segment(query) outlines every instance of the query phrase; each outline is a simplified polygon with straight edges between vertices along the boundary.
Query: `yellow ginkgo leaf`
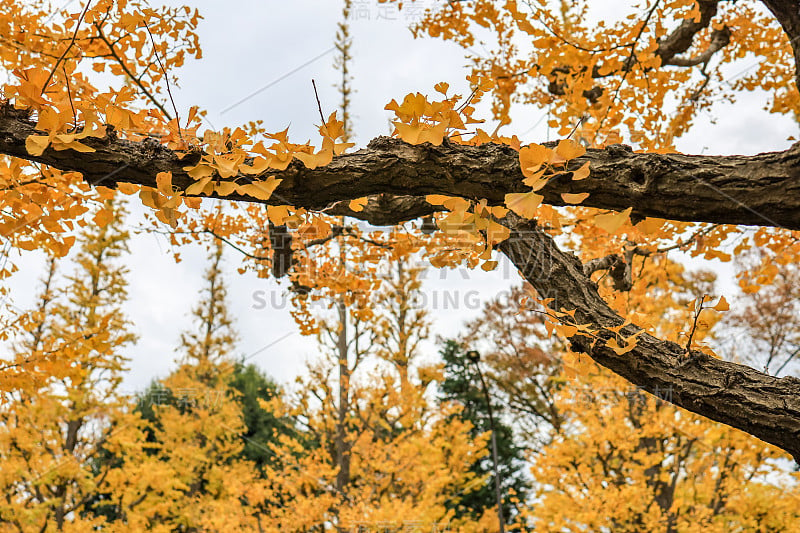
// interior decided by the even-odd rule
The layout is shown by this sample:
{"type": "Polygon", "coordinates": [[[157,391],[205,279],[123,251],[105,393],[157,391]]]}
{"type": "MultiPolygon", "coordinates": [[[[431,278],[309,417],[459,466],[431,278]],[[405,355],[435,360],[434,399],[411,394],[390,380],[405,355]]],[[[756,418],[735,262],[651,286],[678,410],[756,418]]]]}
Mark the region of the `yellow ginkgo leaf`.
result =
{"type": "Polygon", "coordinates": [[[577,326],[572,325],[568,324],[556,324],[555,329],[558,334],[564,338],[570,338],[577,334],[578,330],[577,326]]]}
{"type": "Polygon", "coordinates": [[[537,172],[530,175],[523,180],[524,184],[532,188],[533,192],[539,190],[547,184],[549,180],[549,176],[547,177],[544,176],[545,170],[544,168],[537,172]]]}
{"type": "Polygon", "coordinates": [[[422,130],[417,138],[419,144],[427,142],[435,146],[441,145],[449,122],[441,122],[432,127],[422,130]]]}
{"type": "Polygon", "coordinates": [[[54,132],[58,130],[64,121],[56,109],[48,108],[44,108],[39,113],[36,129],[40,131],[54,132]]]}
{"type": "Polygon", "coordinates": [[[442,205],[447,209],[454,211],[459,211],[463,212],[467,210],[470,206],[470,202],[463,198],[455,197],[451,197],[446,199],[442,205]]]}
{"type": "Polygon", "coordinates": [[[586,162],[577,170],[573,172],[572,180],[576,181],[586,179],[590,174],[590,163],[586,162]]]}
{"type": "Polygon", "coordinates": [[[632,208],[628,208],[620,212],[614,212],[607,214],[596,215],[594,218],[595,225],[612,234],[619,230],[622,226],[629,218],[632,208]]]}
{"type": "Polygon", "coordinates": [[[423,127],[422,124],[406,124],[395,120],[394,125],[397,130],[399,138],[412,145],[418,144],[419,138],[423,127]]]}
{"type": "Polygon", "coordinates": [[[445,201],[451,199],[452,197],[444,195],[439,195],[433,194],[435,195],[426,195],[426,201],[432,205],[444,205],[445,201]]]}
{"type": "Polygon", "coordinates": [[[328,144],[328,148],[315,153],[305,153],[299,152],[294,154],[294,157],[302,162],[307,169],[314,169],[328,164],[332,161],[333,155],[333,144],[329,141],[323,145],[328,144]]]}
{"type": "Polygon", "coordinates": [[[103,200],[110,200],[114,198],[115,190],[111,188],[104,186],[100,185],[95,187],[95,191],[98,193],[103,200]]]}
{"type": "Polygon", "coordinates": [[[130,195],[134,194],[139,191],[140,187],[139,185],[132,184],[130,183],[120,182],[116,184],[118,189],[122,194],[130,195]]]}
{"type": "Polygon", "coordinates": [[[60,151],[67,150],[72,150],[83,153],[88,153],[95,152],[96,150],[75,140],[72,140],[68,142],[63,142],[62,140],[55,138],[53,144],[53,148],[60,151]]]}
{"type": "Polygon", "coordinates": [[[140,190],[139,195],[140,199],[145,206],[155,209],[159,209],[162,205],[162,198],[156,190],[149,187],[144,187],[140,190]]]}
{"type": "Polygon", "coordinates": [[[197,209],[200,207],[202,199],[199,197],[184,197],[183,200],[184,204],[188,207],[192,209],[197,209]]]}
{"type": "Polygon", "coordinates": [[[350,148],[356,146],[356,143],[352,142],[343,142],[341,143],[334,143],[333,154],[337,156],[340,155],[350,148]]]}
{"type": "Polygon", "coordinates": [[[642,221],[635,225],[636,229],[646,235],[650,235],[660,229],[663,225],[665,221],[664,219],[648,217],[642,221]]]}
{"type": "Polygon", "coordinates": [[[568,161],[584,155],[586,151],[585,147],[579,143],[570,139],[562,139],[556,147],[555,153],[564,161],[568,161]]]}
{"type": "Polygon", "coordinates": [[[237,189],[237,185],[233,182],[229,181],[218,182],[214,187],[214,191],[217,195],[222,196],[227,196],[233,193],[237,189]]]}
{"type": "Polygon", "coordinates": [[[492,215],[498,218],[502,218],[505,217],[508,211],[509,210],[504,207],[500,206],[494,206],[489,208],[492,215]]]}
{"type": "Polygon", "coordinates": [[[523,175],[527,177],[534,177],[541,166],[551,158],[552,150],[544,146],[534,143],[519,149],[519,157],[520,165],[523,175]]]}
{"type": "Polygon", "coordinates": [[[263,157],[257,157],[253,160],[253,164],[251,165],[244,164],[240,165],[239,169],[242,173],[251,175],[263,173],[269,167],[269,163],[267,159],[263,157]]]}
{"type": "Polygon", "coordinates": [[[249,184],[239,185],[236,188],[237,192],[262,200],[268,200],[282,180],[277,178],[273,175],[264,180],[259,181],[255,181],[249,184]]]}
{"type": "Polygon", "coordinates": [[[631,351],[636,347],[636,339],[626,339],[626,342],[624,346],[620,345],[615,338],[607,339],[606,345],[614,351],[618,355],[622,355],[631,351]]]}
{"type": "Polygon", "coordinates": [[[207,184],[211,181],[212,177],[210,175],[200,179],[185,189],[185,193],[189,195],[193,195],[202,194],[207,184]]]}
{"type": "Polygon", "coordinates": [[[349,202],[349,208],[355,212],[362,212],[367,202],[367,197],[363,197],[361,198],[354,199],[349,202]]]}
{"type": "Polygon", "coordinates": [[[196,180],[200,180],[206,177],[209,177],[213,175],[213,168],[210,166],[202,163],[192,167],[185,167],[184,169],[188,174],[191,177],[196,180]]]}
{"type": "Polygon", "coordinates": [[[505,205],[511,210],[523,217],[529,219],[533,218],[544,197],[533,192],[528,192],[526,193],[511,193],[505,195],[505,205]]]}
{"type": "Polygon", "coordinates": [[[45,135],[31,135],[26,138],[26,149],[29,154],[34,156],[38,156],[42,155],[45,150],[48,146],[50,142],[50,137],[45,135]]]}
{"type": "Polygon", "coordinates": [[[714,306],[711,308],[717,311],[727,311],[731,308],[730,307],[727,301],[724,296],[721,296],[719,302],[714,306]]]}
{"type": "Polygon", "coordinates": [[[289,206],[285,205],[280,205],[276,206],[267,206],[267,215],[270,221],[271,221],[275,224],[280,225],[284,224],[285,222],[291,215],[289,206]]]}
{"type": "Polygon", "coordinates": [[[169,196],[173,195],[174,191],[172,185],[172,172],[159,172],[156,177],[157,189],[162,195],[169,196]]]}
{"type": "Polygon", "coordinates": [[[224,179],[235,176],[238,172],[238,168],[244,157],[220,156],[214,155],[214,163],[219,174],[224,179]]]}
{"type": "Polygon", "coordinates": [[[95,223],[98,227],[104,227],[113,219],[113,215],[109,210],[105,209],[101,209],[94,215],[93,219],[95,223]]]}
{"type": "Polygon", "coordinates": [[[572,204],[579,204],[589,197],[590,193],[562,193],[561,196],[565,203],[572,204]]]}

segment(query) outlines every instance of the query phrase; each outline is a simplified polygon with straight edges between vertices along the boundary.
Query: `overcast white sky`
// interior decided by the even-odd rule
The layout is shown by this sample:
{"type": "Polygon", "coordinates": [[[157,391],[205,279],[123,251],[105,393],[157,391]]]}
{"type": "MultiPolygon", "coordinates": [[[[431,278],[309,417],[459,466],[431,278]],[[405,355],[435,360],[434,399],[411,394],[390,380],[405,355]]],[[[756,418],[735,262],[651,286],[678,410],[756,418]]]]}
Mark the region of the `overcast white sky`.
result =
{"type": "MultiPolygon", "coordinates": [[[[193,104],[209,110],[209,125],[219,129],[262,118],[268,130],[277,131],[289,126],[292,139],[316,139],[314,126],[319,120],[311,79],[316,79],[324,112],[331,113],[338,105],[332,46],[342,3],[328,0],[231,0],[194,2],[205,18],[199,30],[205,58],[188,64],[180,71],[181,87],[173,94],[182,114],[193,104]]],[[[388,133],[388,113],[382,109],[388,101],[414,91],[430,93],[435,82],[448,81],[457,92],[465,93],[465,60],[458,46],[431,39],[414,40],[407,28],[415,13],[368,0],[357,2],[352,20],[354,96],[353,107],[356,146],[364,146],[372,137],[388,133]]],[[[131,391],[143,388],[152,378],[166,375],[172,366],[179,333],[189,326],[188,314],[202,288],[202,277],[206,266],[205,251],[198,247],[182,251],[183,261],[176,265],[163,238],[140,234],[132,239],[129,315],[141,340],[129,351],[131,371],[123,386],[131,391]]],[[[279,381],[290,382],[317,348],[314,341],[298,334],[282,289],[270,281],[235,273],[239,259],[231,250],[226,261],[230,308],[240,334],[239,354],[255,356],[251,359],[279,381]],[[268,291],[277,308],[255,309],[254,291],[268,291]]],[[[766,114],[760,94],[743,95],[736,105],[719,105],[679,145],[679,150],[690,153],[753,153],[787,148],[787,136],[797,135],[797,126],[788,119],[766,114]]],[[[428,303],[439,301],[432,313],[435,334],[450,336],[457,334],[461,323],[479,313],[480,303],[519,280],[507,267],[494,272],[431,271],[425,284],[428,303]],[[441,303],[446,292],[459,304],[444,310],[441,303]]],[[[37,278],[42,274],[42,258],[33,253],[22,258],[12,257],[22,270],[9,281],[16,306],[25,307],[31,302],[37,278]]],[[[532,129],[544,111],[519,109],[507,133],[525,133],[523,141],[543,141],[548,135],[546,121],[532,129]]],[[[730,269],[711,264],[723,276],[730,276],[730,269]]],[[[416,2],[423,7],[436,5],[434,0],[416,2]]]]}

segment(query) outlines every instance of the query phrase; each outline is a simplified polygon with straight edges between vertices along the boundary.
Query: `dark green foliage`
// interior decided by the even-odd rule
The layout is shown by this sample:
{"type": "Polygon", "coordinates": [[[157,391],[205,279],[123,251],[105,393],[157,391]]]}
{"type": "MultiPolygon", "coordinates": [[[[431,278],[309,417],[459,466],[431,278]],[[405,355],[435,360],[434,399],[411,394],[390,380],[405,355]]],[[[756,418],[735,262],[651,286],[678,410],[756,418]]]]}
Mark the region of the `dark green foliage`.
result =
{"type": "MultiPolygon", "coordinates": [[[[463,349],[455,342],[449,339],[440,352],[445,364],[444,379],[440,385],[440,402],[456,402],[464,407],[459,417],[473,423],[472,435],[477,436],[491,429],[487,402],[475,364],[467,358],[463,349]]],[[[524,501],[531,486],[524,474],[526,467],[523,458],[522,450],[514,441],[512,428],[502,422],[503,408],[493,402],[492,407],[494,415],[498,454],[499,471],[502,482],[504,520],[508,525],[518,513],[517,507],[510,497],[510,491],[515,494],[514,501],[524,501]]],[[[457,496],[450,506],[459,517],[470,517],[476,520],[486,512],[496,513],[496,505],[494,465],[490,452],[470,468],[478,476],[489,475],[485,484],[475,491],[457,496]]],[[[491,452],[491,444],[487,443],[488,451],[491,452]]]]}
{"type": "Polygon", "coordinates": [[[290,420],[277,417],[271,412],[261,407],[259,399],[268,401],[274,398],[279,392],[276,384],[256,366],[252,364],[246,365],[242,362],[238,362],[235,367],[233,377],[229,386],[240,394],[236,400],[240,403],[247,431],[244,437],[245,441],[243,453],[243,457],[255,463],[260,471],[273,460],[273,455],[269,448],[268,443],[275,441],[278,435],[284,434],[295,435],[296,430],[290,420]]]}
{"type": "MultiPolygon", "coordinates": [[[[255,365],[236,362],[230,381],[227,385],[229,392],[240,405],[247,430],[243,436],[244,441],[243,458],[254,462],[261,472],[272,459],[273,454],[269,448],[269,443],[274,442],[279,434],[294,434],[295,430],[291,421],[278,417],[260,405],[259,400],[270,401],[280,392],[274,381],[255,365]]],[[[153,381],[144,392],[138,394],[135,409],[147,423],[148,441],[154,441],[155,437],[154,429],[158,428],[160,423],[158,419],[157,406],[170,405],[177,407],[184,413],[191,410],[191,404],[182,400],[158,381],[153,381]]]]}

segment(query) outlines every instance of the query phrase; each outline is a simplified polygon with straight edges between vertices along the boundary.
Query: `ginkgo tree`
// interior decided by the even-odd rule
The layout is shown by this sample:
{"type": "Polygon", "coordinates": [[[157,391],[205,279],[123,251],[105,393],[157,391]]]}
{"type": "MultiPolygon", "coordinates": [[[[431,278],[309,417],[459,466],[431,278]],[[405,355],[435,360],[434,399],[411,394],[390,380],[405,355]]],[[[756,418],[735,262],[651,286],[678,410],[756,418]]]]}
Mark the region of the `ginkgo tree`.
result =
{"type": "MultiPolygon", "coordinates": [[[[565,345],[549,340],[540,308],[526,298],[524,286],[486,304],[480,316],[470,324],[460,343],[480,350],[494,396],[499,398],[507,416],[513,416],[516,433],[530,443],[527,451],[536,492],[522,512],[535,531],[797,531],[798,473],[778,450],[738,430],[704,419],[668,404],[669,388],[651,395],[625,382],[583,355],[571,353],[565,345]]],[[[694,311],[686,303],[710,291],[715,278],[711,272],[692,272],[677,262],[661,261],[646,265],[639,278],[664,296],[631,293],[627,304],[652,320],[659,319],[659,335],[674,339],[694,311]]],[[[734,321],[757,331],[731,342],[744,346],[768,336],[773,328],[768,321],[750,323],[748,318],[706,312],[700,319],[708,323],[696,331],[699,342],[719,344],[729,333],[734,321]]],[[[769,358],[769,350],[759,351],[760,365],[769,358]]]]}
{"type": "Polygon", "coordinates": [[[3,473],[0,480],[5,498],[0,510],[0,531],[45,531],[62,530],[66,523],[83,530],[95,528],[103,521],[86,512],[95,495],[110,488],[109,465],[97,466],[107,447],[112,448],[142,441],[139,422],[127,409],[127,399],[119,389],[128,360],[121,351],[136,339],[120,307],[127,298],[126,268],[119,263],[128,252],[129,233],[123,226],[125,211],[119,203],[107,202],[104,207],[109,216],[104,223],[86,228],[80,235],[82,244],[75,258],[76,267],[64,284],[59,283],[55,259],[50,259],[37,309],[25,318],[25,334],[16,344],[9,368],[17,370],[42,369],[27,376],[15,376],[9,372],[13,389],[5,392],[1,410],[0,455],[3,473]]]}
{"type": "MultiPolygon", "coordinates": [[[[3,155],[0,233],[16,247],[66,253],[73,224],[87,223],[86,204],[113,188],[138,196],[163,223],[175,227],[206,209],[198,198],[211,196],[269,206],[242,209],[241,226],[262,234],[255,251],[266,257],[268,224],[294,231],[327,230],[319,216],[343,214],[378,224],[394,224],[433,214],[439,229],[431,238],[453,237],[433,263],[441,267],[460,261],[489,270],[496,266],[495,250],[504,253],[538,292],[555,333],[569,340],[570,346],[646,390],[671,389],[674,404],[744,430],[800,458],[800,382],[719,359],[697,347],[691,322],[679,342],[657,338],[657,328],[637,320],[618,295],[643,290],[631,266],[679,248],[706,258],[731,259],[722,246],[733,241],[738,254],[757,244],[770,252],[743,288],[753,290],[774,280],[770,263],[794,263],[800,249],[792,231],[800,229],[797,188],[800,147],[754,156],[695,156],[670,153],[674,139],[691,127],[694,115],[714,99],[753,89],[766,89],[772,112],[797,113],[800,46],[800,13],[794,0],[726,1],[655,0],[627,11],[621,19],[589,12],[589,3],[449,2],[421,22],[421,31],[469,46],[481,31],[496,40],[489,60],[476,62],[464,85],[436,84],[435,96],[418,93],[391,100],[385,108],[395,114],[393,137],[379,137],[353,153],[336,115],[321,118],[319,146],[291,141],[287,131],[267,131],[260,124],[199,134],[199,109],[183,115],[159,102],[170,99],[170,69],[201,53],[194,30],[199,16],[193,8],[152,8],[140,1],[86,0],[79,11],[52,15],[46,2],[13,0],[0,8],[3,42],[0,64],[9,75],[0,109],[0,151],[3,155]],[[501,126],[513,118],[511,103],[551,104],[562,141],[524,146],[518,139],[500,134],[501,126]],[[751,53],[765,58],[758,70],[721,88],[725,68],[751,53]],[[482,128],[475,103],[491,97],[497,127],[482,128]],[[111,74],[118,83],[99,89],[86,67],[111,74]],[[561,250],[568,245],[580,256],[561,250]]],[[[723,301],[704,297],[696,304],[698,313],[727,307],[723,301]]]]}
{"type": "Polygon", "coordinates": [[[331,524],[337,531],[451,527],[464,531],[485,531],[493,516],[463,518],[453,511],[454,501],[475,491],[486,481],[469,467],[486,454],[486,435],[458,417],[460,409],[451,403],[438,405],[427,397],[440,373],[439,365],[424,361],[419,342],[427,336],[429,321],[426,311],[413,306],[420,293],[422,268],[409,256],[416,248],[375,266],[364,258],[377,241],[365,242],[355,233],[346,243],[330,240],[318,260],[324,266],[340,266],[335,269],[323,268],[312,288],[297,301],[296,318],[308,333],[317,335],[320,353],[307,364],[307,371],[298,378],[294,395],[273,400],[268,407],[296,419],[299,436],[284,435],[267,445],[279,460],[266,468],[266,477],[273,481],[276,496],[262,523],[269,530],[310,530],[331,524]],[[379,289],[370,290],[381,280],[379,289]]]}

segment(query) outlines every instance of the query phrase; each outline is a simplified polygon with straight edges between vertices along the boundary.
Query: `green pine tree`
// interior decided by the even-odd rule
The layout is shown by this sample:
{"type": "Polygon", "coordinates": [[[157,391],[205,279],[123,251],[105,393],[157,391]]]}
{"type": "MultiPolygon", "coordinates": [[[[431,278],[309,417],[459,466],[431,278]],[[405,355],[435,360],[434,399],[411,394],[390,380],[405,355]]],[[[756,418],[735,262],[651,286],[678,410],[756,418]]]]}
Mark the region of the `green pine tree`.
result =
{"type": "Polygon", "coordinates": [[[265,465],[273,464],[275,457],[268,448],[267,443],[274,441],[278,434],[289,434],[298,437],[296,429],[291,421],[263,408],[259,400],[270,401],[282,393],[274,381],[255,365],[246,364],[242,361],[235,365],[233,375],[231,379],[230,386],[238,392],[237,400],[241,406],[246,428],[244,448],[242,452],[242,457],[256,464],[262,473],[265,465]]]}
{"type": "MultiPolygon", "coordinates": [[[[444,365],[444,378],[440,385],[439,402],[454,402],[463,407],[458,417],[473,424],[472,435],[476,436],[491,430],[487,401],[474,362],[470,361],[457,341],[447,340],[440,352],[444,365]]],[[[500,475],[503,500],[503,512],[505,524],[511,524],[518,513],[519,502],[524,502],[530,489],[530,483],[524,475],[525,466],[522,448],[515,443],[512,429],[500,419],[503,409],[492,401],[498,453],[498,470],[500,475]]],[[[474,463],[471,469],[478,477],[486,477],[485,483],[477,490],[461,495],[449,504],[458,517],[468,517],[477,520],[486,513],[496,513],[495,470],[491,453],[474,463]]],[[[512,531],[520,531],[519,527],[508,527],[512,531]]]]}

